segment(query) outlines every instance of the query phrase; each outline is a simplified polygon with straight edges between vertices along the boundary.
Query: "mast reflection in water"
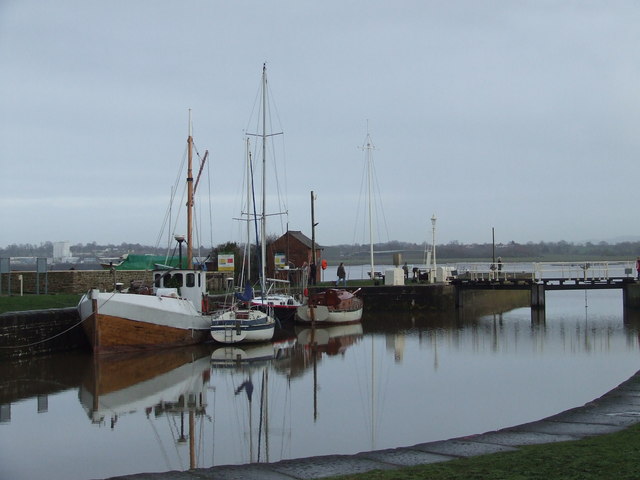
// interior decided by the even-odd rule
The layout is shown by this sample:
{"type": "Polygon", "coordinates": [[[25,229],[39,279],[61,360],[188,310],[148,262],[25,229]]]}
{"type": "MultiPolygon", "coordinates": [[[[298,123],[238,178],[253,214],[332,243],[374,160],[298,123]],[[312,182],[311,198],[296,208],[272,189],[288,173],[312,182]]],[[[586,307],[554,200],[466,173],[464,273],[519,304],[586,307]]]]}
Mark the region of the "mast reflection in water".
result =
{"type": "Polygon", "coordinates": [[[546,322],[532,322],[530,309],[511,305],[509,311],[464,311],[447,314],[375,315],[365,313],[362,324],[314,329],[289,326],[277,332],[278,341],[264,345],[223,347],[215,345],[132,355],[95,357],[80,352],[0,363],[0,478],[83,480],[144,472],[155,472],[333,454],[351,454],[371,449],[389,448],[473,434],[539,419],[597,398],[635,373],[639,367],[638,317],[622,310],[621,293],[614,291],[548,292],[546,322]]]}

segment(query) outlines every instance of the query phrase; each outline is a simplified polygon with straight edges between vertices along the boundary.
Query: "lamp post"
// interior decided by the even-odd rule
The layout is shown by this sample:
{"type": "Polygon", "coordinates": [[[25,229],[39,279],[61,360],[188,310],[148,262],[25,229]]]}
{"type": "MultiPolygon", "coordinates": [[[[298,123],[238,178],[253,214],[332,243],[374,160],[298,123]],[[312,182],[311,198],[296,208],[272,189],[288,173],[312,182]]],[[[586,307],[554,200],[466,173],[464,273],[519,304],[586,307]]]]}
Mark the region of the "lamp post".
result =
{"type": "Polygon", "coordinates": [[[437,219],[434,213],[431,218],[432,228],[432,252],[433,250],[432,259],[432,276],[431,283],[435,283],[435,278],[437,265],[436,260],[436,248],[435,237],[436,221],[437,219]]]}
{"type": "Polygon", "coordinates": [[[174,237],[177,242],[178,242],[179,246],[179,269],[182,269],[182,244],[185,240],[185,236],[184,235],[176,234],[174,237]]]}

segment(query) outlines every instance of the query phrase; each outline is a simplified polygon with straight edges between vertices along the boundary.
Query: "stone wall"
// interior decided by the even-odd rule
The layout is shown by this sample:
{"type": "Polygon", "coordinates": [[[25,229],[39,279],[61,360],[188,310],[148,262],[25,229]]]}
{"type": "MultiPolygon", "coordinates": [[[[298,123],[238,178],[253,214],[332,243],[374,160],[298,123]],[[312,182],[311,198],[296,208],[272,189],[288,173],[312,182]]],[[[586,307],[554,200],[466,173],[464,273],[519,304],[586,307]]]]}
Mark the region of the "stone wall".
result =
{"type": "Polygon", "coordinates": [[[28,357],[54,352],[76,350],[80,348],[90,348],[84,332],[79,324],[79,317],[76,307],[69,308],[8,313],[0,315],[0,359],[28,357]]]}
{"type": "MultiPolygon", "coordinates": [[[[93,288],[98,288],[107,291],[113,291],[115,283],[123,283],[123,288],[127,288],[132,281],[140,281],[151,286],[153,278],[151,271],[142,271],[132,270],[128,271],[88,270],[53,270],[43,274],[38,274],[33,271],[12,271],[10,280],[11,294],[19,295],[21,286],[20,277],[22,277],[22,288],[24,294],[46,293],[67,294],[82,294],[93,288]]],[[[221,291],[224,287],[224,274],[217,272],[207,272],[207,279],[210,291],[221,291]]],[[[1,283],[1,294],[7,294],[9,286],[9,274],[2,274],[1,283]]]]}

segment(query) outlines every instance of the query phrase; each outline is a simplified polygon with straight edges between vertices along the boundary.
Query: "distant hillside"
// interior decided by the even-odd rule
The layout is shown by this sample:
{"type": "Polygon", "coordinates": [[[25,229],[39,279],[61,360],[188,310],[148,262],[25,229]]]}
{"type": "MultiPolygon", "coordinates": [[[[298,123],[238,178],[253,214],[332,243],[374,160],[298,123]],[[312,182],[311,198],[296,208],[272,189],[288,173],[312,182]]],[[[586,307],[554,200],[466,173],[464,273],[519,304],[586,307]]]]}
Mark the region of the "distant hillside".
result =
{"type": "MultiPolygon", "coordinates": [[[[632,260],[640,255],[640,240],[611,243],[605,242],[572,243],[563,241],[557,242],[543,242],[522,244],[514,242],[493,245],[489,243],[479,244],[463,244],[456,242],[436,245],[437,260],[446,261],[469,260],[488,260],[500,256],[506,261],[544,261],[589,259],[594,260],[632,260]]],[[[166,250],[138,244],[126,243],[119,245],[99,245],[94,242],[89,244],[79,244],[71,246],[71,254],[78,259],[78,263],[96,263],[103,258],[116,258],[124,254],[166,254],[166,250]]],[[[394,254],[400,253],[403,261],[414,264],[423,263],[426,249],[430,249],[430,245],[396,241],[374,244],[375,262],[392,263],[394,254]]],[[[340,261],[350,264],[368,263],[370,252],[369,245],[345,245],[323,246],[323,258],[334,263],[340,261]]],[[[0,249],[0,257],[44,257],[51,258],[53,254],[53,245],[50,241],[37,245],[28,244],[12,245],[0,249]]],[[[205,255],[211,252],[210,248],[200,247],[200,251],[205,255]]]]}

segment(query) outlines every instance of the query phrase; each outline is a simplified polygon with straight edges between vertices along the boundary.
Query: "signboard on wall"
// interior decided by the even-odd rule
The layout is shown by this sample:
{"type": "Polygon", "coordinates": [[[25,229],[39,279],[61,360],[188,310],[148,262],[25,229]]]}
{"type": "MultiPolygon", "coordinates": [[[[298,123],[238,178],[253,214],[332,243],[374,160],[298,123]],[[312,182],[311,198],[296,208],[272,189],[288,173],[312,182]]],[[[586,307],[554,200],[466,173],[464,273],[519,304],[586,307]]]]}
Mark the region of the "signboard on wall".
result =
{"type": "Polygon", "coordinates": [[[274,264],[276,268],[277,269],[281,269],[285,267],[286,263],[286,258],[285,254],[281,253],[276,253],[274,256],[274,264]]]}
{"type": "Polygon", "coordinates": [[[218,271],[225,272],[234,272],[234,254],[218,254],[218,271]]]}

